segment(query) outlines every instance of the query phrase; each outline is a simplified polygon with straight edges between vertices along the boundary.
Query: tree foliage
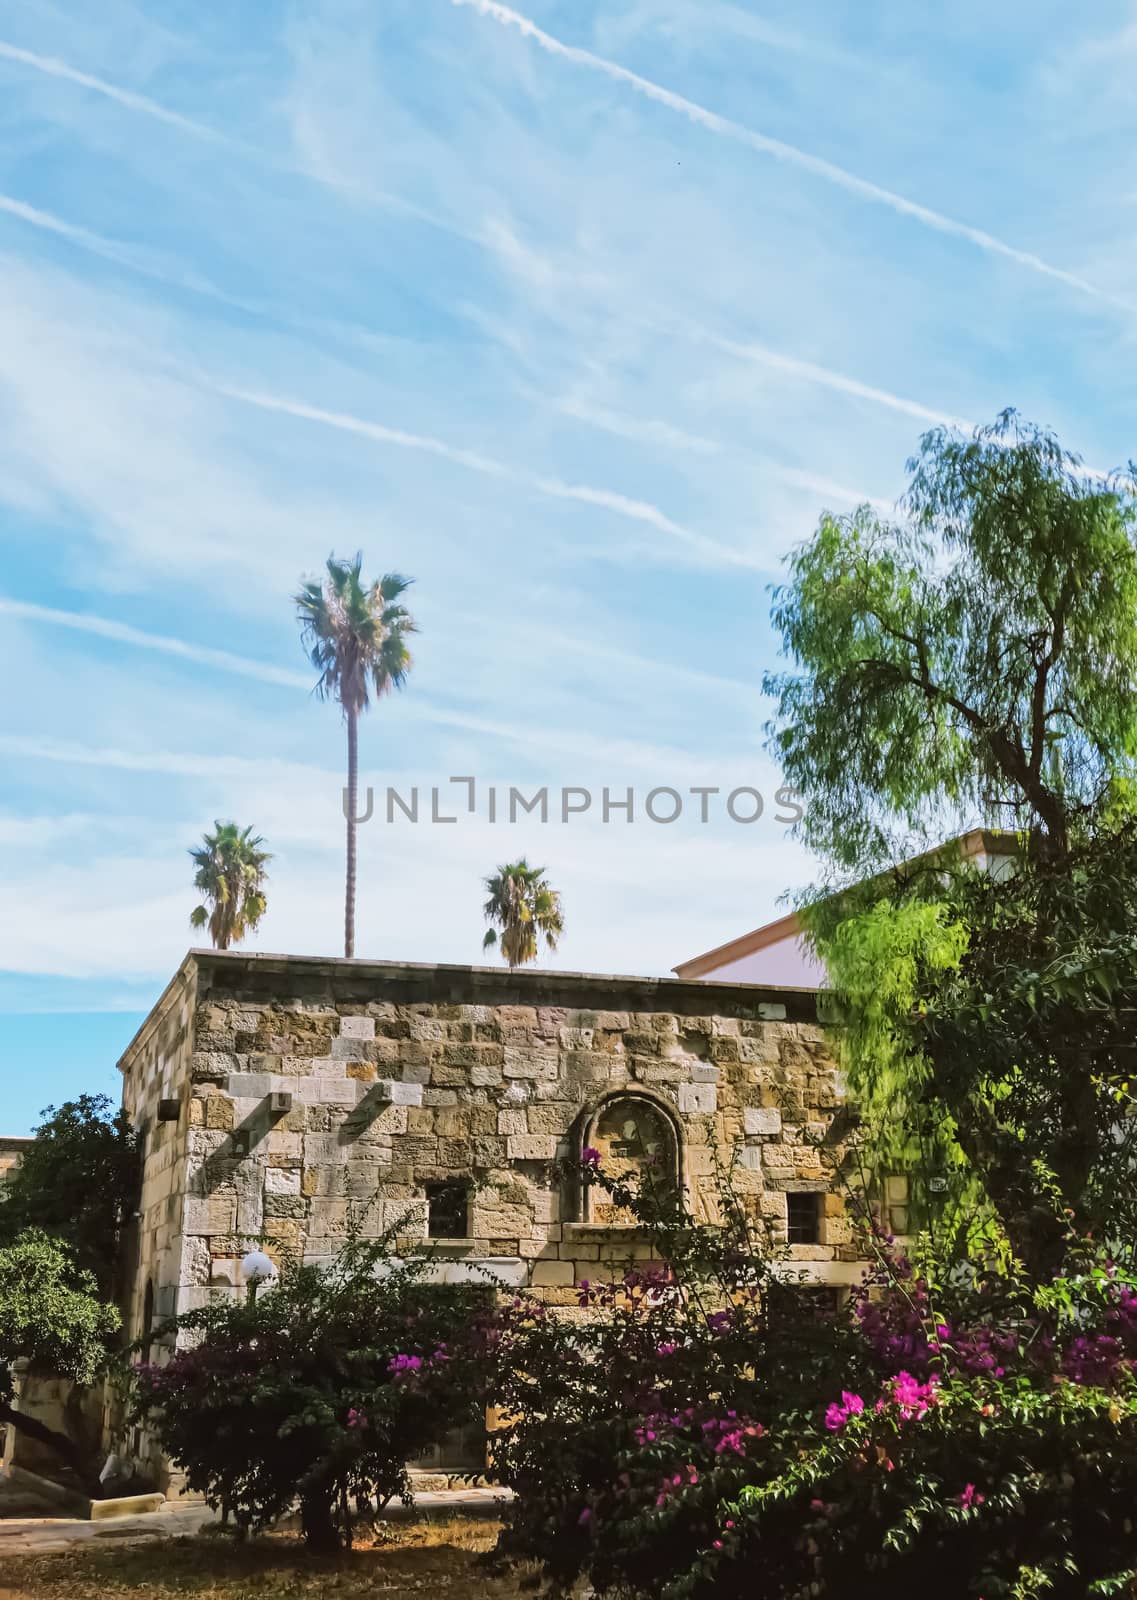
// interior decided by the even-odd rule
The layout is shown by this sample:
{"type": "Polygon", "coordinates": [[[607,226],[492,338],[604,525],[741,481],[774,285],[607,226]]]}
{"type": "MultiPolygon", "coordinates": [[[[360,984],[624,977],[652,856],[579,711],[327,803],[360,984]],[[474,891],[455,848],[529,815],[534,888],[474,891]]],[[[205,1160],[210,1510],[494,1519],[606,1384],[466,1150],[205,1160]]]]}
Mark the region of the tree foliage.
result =
{"type": "Polygon", "coordinates": [[[1137,1212],[1129,1139],[1134,1061],[1125,1016],[1137,999],[1137,911],[1128,878],[1137,857],[1133,800],[1137,726],[1137,504],[1130,479],[1102,482],[1043,432],[1008,414],[966,440],[940,429],[923,438],[898,526],[864,508],[849,518],[824,518],[813,541],[793,558],[790,583],[777,592],[774,615],[796,670],[767,680],[779,703],[771,742],[809,803],[800,831],[825,857],[830,877],[805,908],[808,931],[828,971],[841,1054],[882,1160],[912,1159],[957,1203],[945,1213],[955,1224],[987,1202],[1016,1249],[1040,1272],[1054,1267],[1067,1209],[1085,1229],[1111,1225],[1119,1239],[1137,1212]],[[962,857],[958,846],[926,849],[929,838],[975,823],[1004,824],[1003,837],[980,841],[1004,863],[998,872],[962,857]]]}
{"type": "Polygon", "coordinates": [[[902,523],[887,522],[866,506],[845,517],[824,516],[814,538],[792,558],[789,583],[776,591],[773,618],[795,671],[767,676],[765,687],[779,703],[770,738],[788,780],[809,798],[802,836],[842,869],[862,873],[981,818],[1023,830],[1060,851],[1077,821],[1093,814],[1120,778],[1131,779],[1137,746],[1137,501],[1129,478],[1103,483],[1046,433],[1007,413],[966,440],[940,428],[926,435],[913,462],[902,523]]]}
{"type": "Polygon", "coordinates": [[[104,1297],[112,1298],[117,1288],[122,1237],[137,1203],[140,1174],[139,1144],[124,1110],[113,1110],[108,1096],[84,1095],[59,1107],[46,1108],[32,1144],[25,1150],[0,1202],[0,1244],[10,1244],[28,1229],[40,1230],[65,1242],[80,1272],[91,1274],[104,1297]]]}
{"type": "Polygon", "coordinates": [[[511,969],[535,961],[542,937],[548,950],[555,951],[565,928],[560,894],[549,885],[543,868],[529,866],[525,858],[516,862],[502,865],[484,882],[489,895],[484,906],[485,919],[491,924],[483,939],[483,949],[493,948],[500,942],[501,952],[511,969]]]}
{"type": "Polygon", "coordinates": [[[235,823],[215,821],[213,834],[205,833],[201,845],[190,850],[195,866],[194,887],[206,897],[191,913],[190,923],[195,929],[208,928],[214,948],[225,950],[256,929],[268,908],[265,893],[266,865],[273,858],[263,847],[263,838],[253,835],[251,826],[241,829],[235,823]]]}
{"type": "Polygon", "coordinates": [[[68,1378],[80,1384],[92,1383],[105,1363],[108,1341],[120,1324],[117,1310],[99,1299],[93,1275],[77,1268],[70,1251],[60,1240],[30,1229],[0,1249],[0,1394],[10,1395],[11,1365],[23,1359],[38,1373],[68,1378]]]}
{"type": "Polygon", "coordinates": [[[70,1250],[61,1240],[36,1230],[27,1230],[0,1247],[0,1422],[18,1429],[57,1452],[90,1491],[99,1492],[90,1465],[72,1439],[13,1407],[14,1363],[24,1360],[34,1374],[71,1379],[81,1386],[94,1382],[106,1365],[109,1343],[119,1326],[118,1312],[100,1298],[93,1274],[77,1268],[70,1250]]]}

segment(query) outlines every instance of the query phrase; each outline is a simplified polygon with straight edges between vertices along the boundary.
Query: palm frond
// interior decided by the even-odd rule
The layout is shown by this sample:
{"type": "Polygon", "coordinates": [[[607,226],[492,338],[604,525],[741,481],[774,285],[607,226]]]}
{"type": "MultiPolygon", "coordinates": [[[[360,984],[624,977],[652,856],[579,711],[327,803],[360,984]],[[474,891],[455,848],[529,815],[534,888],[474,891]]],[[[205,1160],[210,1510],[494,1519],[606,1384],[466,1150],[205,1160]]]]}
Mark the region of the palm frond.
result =
{"type": "Polygon", "coordinates": [[[319,676],[313,690],[320,698],[337,700],[346,714],[358,714],[368,708],[372,692],[377,698],[404,684],[413,662],[404,639],[416,630],[413,618],[396,600],[414,581],[394,572],[367,586],[362,579],[362,553],[348,559],[329,556],[324,581],[306,580],[294,597],[302,641],[319,676]]]}
{"type": "MultiPolygon", "coordinates": [[[[483,882],[488,895],[483,908],[486,921],[501,929],[500,945],[504,956],[511,968],[536,960],[541,937],[550,951],[555,951],[564,927],[559,893],[550,887],[541,867],[530,867],[524,857],[516,862],[501,866],[483,882]]],[[[483,950],[497,942],[495,927],[491,927],[483,941],[483,950]]]]}
{"type": "Polygon", "coordinates": [[[241,829],[234,823],[216,820],[213,833],[204,835],[202,843],[189,851],[195,865],[194,884],[204,897],[204,902],[191,913],[191,925],[198,929],[207,926],[215,948],[226,948],[257,926],[268,908],[264,890],[267,863],[273,858],[265,848],[263,838],[248,827],[241,829]]]}

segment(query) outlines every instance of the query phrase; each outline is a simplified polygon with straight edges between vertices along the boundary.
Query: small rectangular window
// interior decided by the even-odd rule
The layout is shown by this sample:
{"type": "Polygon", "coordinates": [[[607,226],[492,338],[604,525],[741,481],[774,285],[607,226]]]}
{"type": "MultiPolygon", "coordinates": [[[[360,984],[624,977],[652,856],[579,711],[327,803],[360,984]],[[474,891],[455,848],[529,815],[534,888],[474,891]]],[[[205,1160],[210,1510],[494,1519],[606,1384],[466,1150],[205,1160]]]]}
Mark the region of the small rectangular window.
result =
{"type": "Polygon", "coordinates": [[[434,1238],[465,1238],[469,1236],[469,1186],[462,1180],[449,1180],[426,1185],[428,1217],[428,1236],[434,1238]]]}
{"type": "Polygon", "coordinates": [[[787,1194],[787,1237],[790,1244],[815,1244],[819,1242],[819,1194],[811,1191],[801,1192],[791,1192],[787,1194]]]}

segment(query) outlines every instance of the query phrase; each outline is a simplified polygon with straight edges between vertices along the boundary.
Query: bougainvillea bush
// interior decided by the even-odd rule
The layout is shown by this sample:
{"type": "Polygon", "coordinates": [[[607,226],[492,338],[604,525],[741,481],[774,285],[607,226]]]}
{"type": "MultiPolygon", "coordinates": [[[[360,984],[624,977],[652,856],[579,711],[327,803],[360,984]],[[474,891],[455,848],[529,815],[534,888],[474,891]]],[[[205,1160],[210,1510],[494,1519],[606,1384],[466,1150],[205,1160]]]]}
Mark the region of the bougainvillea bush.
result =
{"type": "Polygon", "coordinates": [[[657,1259],[635,1267],[616,1282],[581,1286],[578,1308],[550,1308],[523,1296],[501,1313],[495,1333],[491,1397],[506,1424],[493,1437],[493,1471],[516,1495],[501,1544],[503,1554],[540,1560],[553,1586],[568,1589],[583,1571],[600,1591],[624,1586],[634,1593],[657,1594],[715,1536],[717,1503],[749,1482],[753,1462],[771,1456],[770,1418],[798,1416],[804,1426],[815,1399],[836,1374],[847,1387],[871,1377],[872,1357],[855,1327],[834,1317],[815,1292],[779,1275],[773,1242],[724,1194],[725,1226],[706,1226],[590,1169],[584,1180],[603,1183],[616,1206],[639,1217],[638,1244],[650,1238],[657,1259]]]}
{"type": "Polygon", "coordinates": [[[521,1300],[506,1314],[498,1336],[498,1400],[511,1419],[495,1451],[496,1470],[518,1495],[502,1550],[541,1561],[552,1590],[566,1592],[583,1574],[600,1594],[700,1600],[752,1597],[1023,1597],[1129,1593],[1137,1557],[1137,1285],[1090,1247],[1070,1252],[1067,1276],[1033,1286],[1012,1268],[937,1263],[929,1250],[913,1263],[887,1240],[874,1239],[877,1264],[848,1308],[826,1310],[807,1286],[787,1281],[788,1267],[729,1223],[718,1239],[676,1220],[659,1246],[668,1266],[630,1272],[620,1284],[582,1288],[579,1308],[569,1319],[521,1300]]]}
{"type": "Polygon", "coordinates": [[[482,1414],[469,1365],[470,1352],[482,1339],[485,1291],[430,1285],[422,1262],[396,1260],[388,1254],[386,1243],[352,1240],[330,1268],[294,1267],[252,1302],[226,1299],[179,1318],[180,1339],[190,1341],[163,1365],[145,1364],[135,1372],[137,1418],[146,1420],[170,1458],[185,1471],[188,1487],[228,1511],[239,1530],[262,1527],[287,1513],[298,1501],[305,1535],[311,1544],[330,1549],[350,1539],[355,1518],[409,1491],[406,1464],[482,1414]]]}

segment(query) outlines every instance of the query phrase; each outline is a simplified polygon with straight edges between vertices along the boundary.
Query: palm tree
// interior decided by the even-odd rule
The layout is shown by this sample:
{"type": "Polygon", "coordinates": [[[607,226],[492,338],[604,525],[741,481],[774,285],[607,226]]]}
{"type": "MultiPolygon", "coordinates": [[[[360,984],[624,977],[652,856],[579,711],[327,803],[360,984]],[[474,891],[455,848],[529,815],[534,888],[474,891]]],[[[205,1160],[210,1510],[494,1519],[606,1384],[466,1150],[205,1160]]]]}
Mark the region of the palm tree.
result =
{"type": "Polygon", "coordinates": [[[265,868],[272,856],[263,849],[263,838],[253,835],[251,826],[241,830],[235,823],[215,821],[214,832],[205,834],[201,845],[189,851],[196,867],[194,885],[207,899],[191,913],[191,925],[196,929],[207,927],[215,949],[226,949],[256,929],[267,908],[264,890],[267,874],[265,868]]]}
{"type": "Polygon", "coordinates": [[[485,919],[492,924],[483,939],[483,950],[498,945],[497,929],[501,930],[500,948],[511,969],[535,960],[538,954],[539,939],[543,935],[547,949],[554,952],[564,927],[560,895],[548,885],[543,868],[531,867],[524,858],[514,863],[500,866],[494,875],[484,880],[489,896],[484,907],[485,919]]]}
{"type": "Polygon", "coordinates": [[[378,698],[404,685],[413,661],[406,640],[416,629],[413,619],[398,600],[413,580],[392,573],[369,585],[361,580],[362,554],[358,554],[350,561],[329,557],[324,581],[306,581],[295,598],[303,641],[320,676],[315,691],[320,698],[337,700],[347,725],[348,751],[345,923],[345,957],[354,956],[358,766],[358,717],[368,708],[372,692],[378,698]]]}

